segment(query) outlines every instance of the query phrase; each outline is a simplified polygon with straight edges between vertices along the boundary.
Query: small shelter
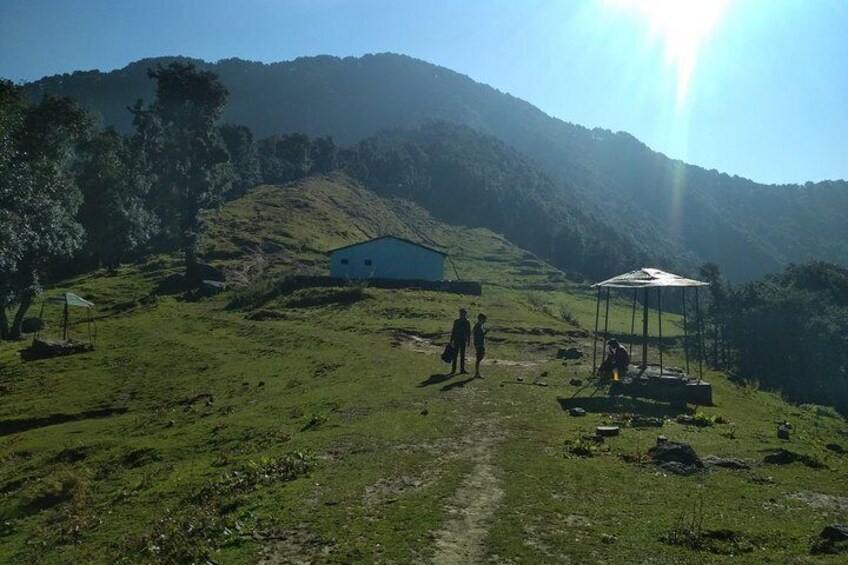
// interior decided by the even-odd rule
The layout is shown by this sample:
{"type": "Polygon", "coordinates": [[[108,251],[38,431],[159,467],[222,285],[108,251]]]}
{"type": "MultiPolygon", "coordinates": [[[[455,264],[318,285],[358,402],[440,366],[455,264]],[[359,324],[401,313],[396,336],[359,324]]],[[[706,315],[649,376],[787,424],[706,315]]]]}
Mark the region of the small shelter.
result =
{"type": "Polygon", "coordinates": [[[388,235],[330,250],[330,277],[355,280],[368,279],[386,279],[416,281],[444,281],[444,261],[447,256],[444,252],[403,238],[388,235]]]}
{"type": "MultiPolygon", "coordinates": [[[[69,341],[69,328],[73,325],[81,322],[72,323],[71,318],[71,308],[83,308],[85,312],[85,317],[83,321],[87,327],[87,341],[93,345],[96,340],[96,326],[92,313],[93,303],[86,300],[73,293],[67,292],[57,296],[49,297],[43,301],[39,318],[43,320],[45,306],[58,306],[62,308],[61,320],[59,326],[61,334],[56,337],[64,341],[69,341]]],[[[35,335],[35,340],[40,339],[41,327],[35,335]]]]}
{"type": "MultiPolygon", "coordinates": [[[[640,293],[642,300],[642,356],[639,373],[644,374],[648,367],[648,324],[651,289],[656,289],[656,308],[658,319],[659,382],[673,383],[688,379],[690,372],[689,345],[689,325],[687,317],[685,294],[687,288],[694,288],[696,316],[695,325],[698,356],[698,385],[702,385],[703,371],[703,350],[702,323],[698,291],[700,287],[709,286],[709,283],[683,277],[654,268],[641,268],[592,285],[597,289],[596,313],[593,358],[593,374],[596,370],[599,335],[600,310],[603,299],[603,289],[606,289],[602,352],[606,352],[606,345],[610,337],[608,322],[609,316],[610,288],[633,289],[629,352],[632,356],[632,346],[636,336],[636,308],[640,293]],[[686,367],[685,376],[677,372],[673,374],[666,374],[664,365],[662,337],[663,289],[680,288],[683,294],[683,304],[684,354],[686,367]]],[[[706,382],[698,393],[711,401],[711,390],[706,382]]]]}

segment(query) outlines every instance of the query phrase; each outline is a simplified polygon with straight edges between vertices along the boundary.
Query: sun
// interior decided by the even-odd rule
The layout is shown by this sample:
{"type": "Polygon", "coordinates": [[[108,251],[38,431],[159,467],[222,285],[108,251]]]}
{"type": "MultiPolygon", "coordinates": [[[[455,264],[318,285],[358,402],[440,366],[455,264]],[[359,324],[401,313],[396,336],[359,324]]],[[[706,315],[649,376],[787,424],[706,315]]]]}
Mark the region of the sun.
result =
{"type": "Polygon", "coordinates": [[[686,99],[700,51],[722,18],[731,0],[604,0],[605,7],[618,11],[627,12],[638,19],[646,25],[649,41],[660,43],[664,56],[664,62],[672,68],[676,74],[676,101],[679,107],[686,99]]]}

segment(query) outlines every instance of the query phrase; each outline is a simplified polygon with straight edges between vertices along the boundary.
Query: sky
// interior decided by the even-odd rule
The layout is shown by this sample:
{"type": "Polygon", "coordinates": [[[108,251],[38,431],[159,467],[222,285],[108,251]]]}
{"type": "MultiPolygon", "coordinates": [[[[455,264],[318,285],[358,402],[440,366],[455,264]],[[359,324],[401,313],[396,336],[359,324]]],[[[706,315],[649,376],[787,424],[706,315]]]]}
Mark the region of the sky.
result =
{"type": "Polygon", "coordinates": [[[799,183],[829,179],[848,179],[848,0],[191,0],[0,0],[0,76],[17,82],[78,70],[112,70],[147,56],[182,55],[212,61],[235,57],[267,63],[318,54],[353,56],[382,52],[402,53],[449,68],[534,104],[546,113],[572,123],[630,133],[657,151],[693,164],[766,183],[799,183]]]}

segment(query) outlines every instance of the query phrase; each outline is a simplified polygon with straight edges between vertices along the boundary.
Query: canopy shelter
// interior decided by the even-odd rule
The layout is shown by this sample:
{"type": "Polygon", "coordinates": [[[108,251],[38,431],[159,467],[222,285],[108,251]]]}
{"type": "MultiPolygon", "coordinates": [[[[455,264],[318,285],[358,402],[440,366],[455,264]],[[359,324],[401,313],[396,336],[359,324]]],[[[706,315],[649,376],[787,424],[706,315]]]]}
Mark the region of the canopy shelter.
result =
{"type": "Polygon", "coordinates": [[[606,351],[606,346],[609,339],[608,319],[609,315],[610,288],[633,289],[633,297],[631,321],[631,336],[629,352],[632,356],[632,344],[635,339],[635,325],[637,300],[641,290],[643,311],[642,320],[642,358],[641,367],[643,371],[647,368],[649,300],[652,288],[656,288],[656,293],[659,336],[659,355],[660,377],[663,373],[662,320],[662,289],[670,287],[682,288],[683,295],[683,308],[684,352],[687,374],[689,374],[689,341],[685,294],[686,288],[695,288],[696,325],[699,373],[699,383],[703,376],[703,367],[702,363],[703,353],[702,326],[698,289],[710,283],[686,278],[654,268],[641,268],[592,285],[597,289],[597,295],[593,363],[593,373],[597,367],[597,359],[600,310],[603,289],[606,288],[606,302],[604,322],[602,351],[606,351]]]}
{"type": "MultiPolygon", "coordinates": [[[[96,326],[92,314],[93,303],[86,300],[73,293],[67,292],[57,296],[49,297],[43,301],[39,318],[43,319],[45,306],[60,306],[62,309],[62,316],[60,325],[61,331],[61,340],[68,340],[69,329],[72,325],[70,313],[71,308],[85,308],[85,319],[84,321],[87,325],[88,341],[93,344],[96,339],[96,326]]],[[[35,339],[38,339],[41,329],[35,334],[35,339]]]]}

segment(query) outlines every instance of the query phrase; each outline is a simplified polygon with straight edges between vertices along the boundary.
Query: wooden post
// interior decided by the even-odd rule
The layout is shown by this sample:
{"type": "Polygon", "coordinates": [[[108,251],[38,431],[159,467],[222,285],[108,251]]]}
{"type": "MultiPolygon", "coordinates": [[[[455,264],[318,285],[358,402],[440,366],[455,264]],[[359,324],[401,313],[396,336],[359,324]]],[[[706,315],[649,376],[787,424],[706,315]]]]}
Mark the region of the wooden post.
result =
{"type": "Polygon", "coordinates": [[[632,350],[633,342],[635,339],[635,311],[637,299],[638,290],[634,289],[633,299],[632,306],[631,329],[631,334],[628,353],[632,359],[632,350]]]}
{"type": "Polygon", "coordinates": [[[63,316],[63,340],[67,340],[68,320],[68,311],[67,296],[66,298],[63,316]]]}
{"type": "Polygon", "coordinates": [[[610,305],[610,287],[607,287],[606,298],[605,318],[604,333],[604,341],[602,349],[602,354],[605,358],[607,343],[609,338],[608,331],[609,303],[610,305]]]}
{"type": "Polygon", "coordinates": [[[599,322],[600,303],[601,297],[601,288],[602,287],[598,286],[596,301],[596,314],[594,335],[593,346],[593,360],[592,375],[596,374],[597,366],[597,342],[599,322]]]}
{"type": "Polygon", "coordinates": [[[659,344],[660,376],[662,376],[663,372],[663,356],[662,333],[662,310],[661,291],[661,287],[657,287],[658,326],[659,332],[659,344]]]}
{"type": "Polygon", "coordinates": [[[648,336],[648,326],[649,288],[645,286],[644,291],[643,316],[643,335],[642,344],[643,348],[642,355],[642,363],[643,371],[647,366],[648,336]]]}
{"type": "Polygon", "coordinates": [[[702,322],[699,303],[699,287],[695,287],[696,316],[697,320],[696,326],[698,331],[699,375],[699,384],[703,377],[703,333],[702,322]]]}
{"type": "Polygon", "coordinates": [[[683,342],[684,346],[684,352],[686,369],[687,377],[690,372],[690,368],[688,352],[688,329],[687,320],[686,301],[685,288],[687,287],[682,287],[683,301],[683,318],[684,340],[683,342]]]}

